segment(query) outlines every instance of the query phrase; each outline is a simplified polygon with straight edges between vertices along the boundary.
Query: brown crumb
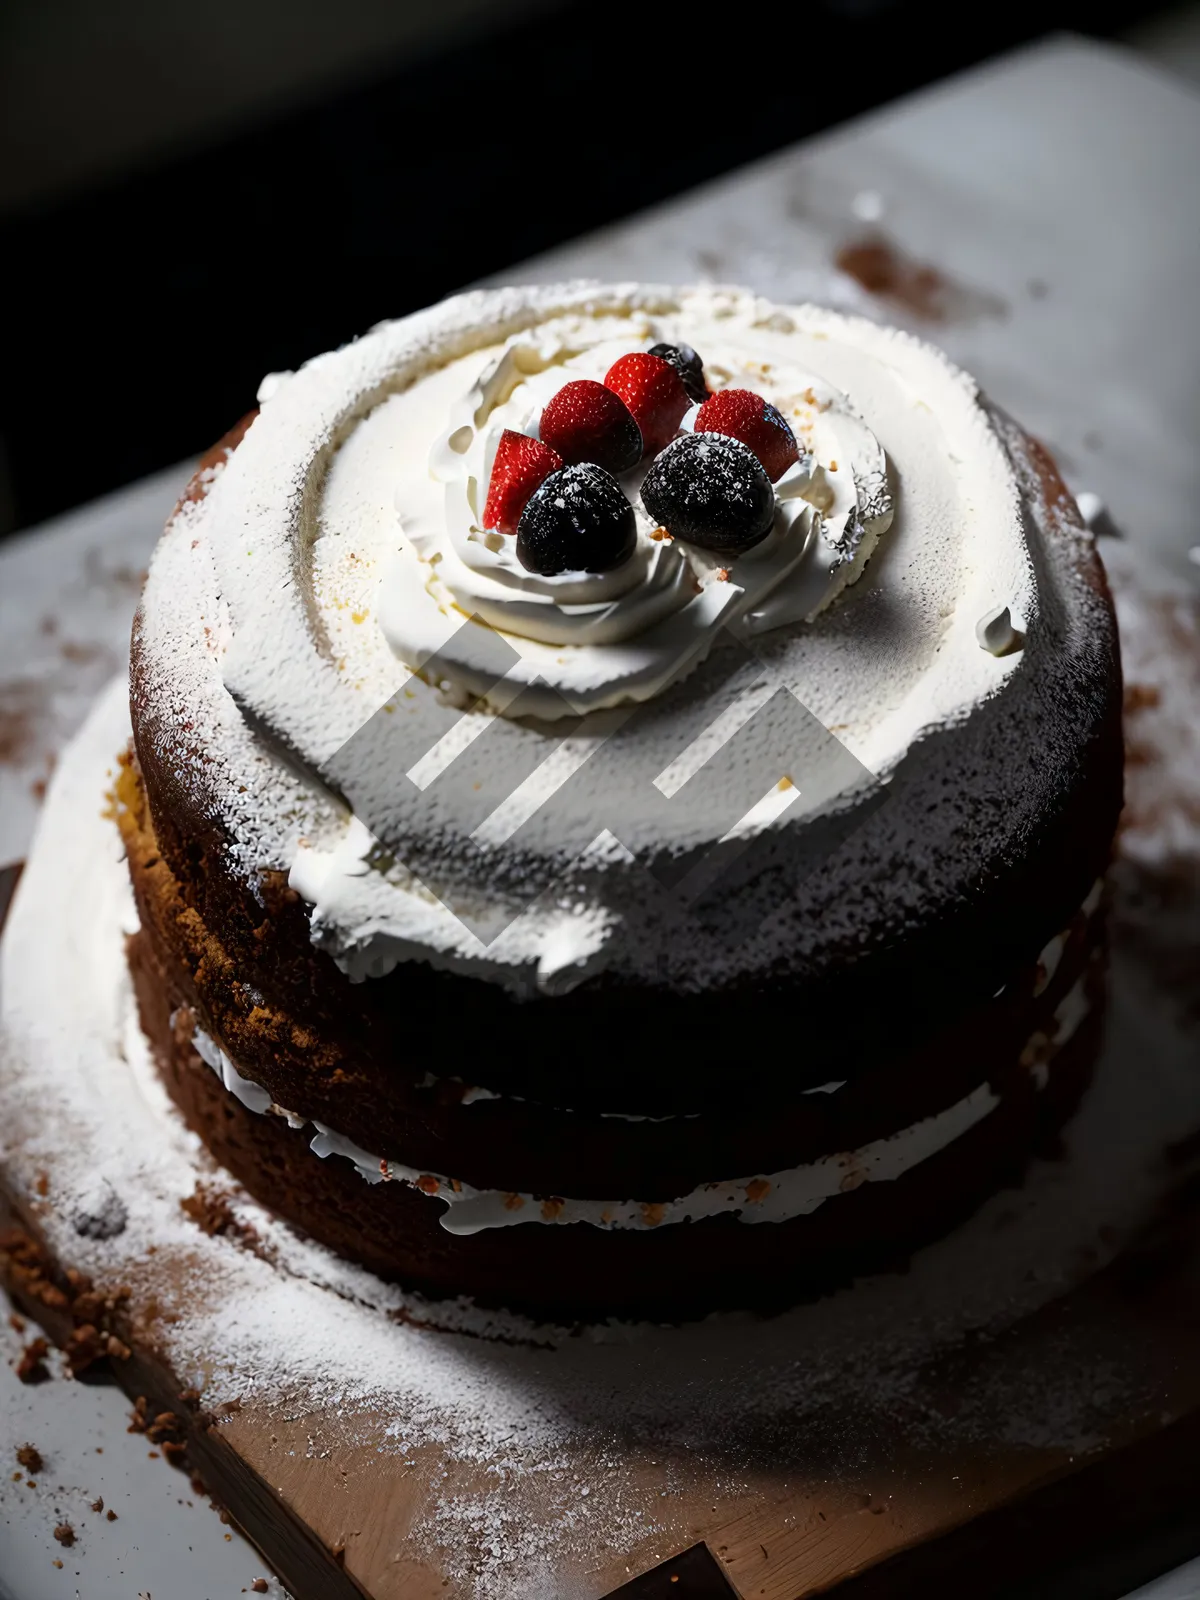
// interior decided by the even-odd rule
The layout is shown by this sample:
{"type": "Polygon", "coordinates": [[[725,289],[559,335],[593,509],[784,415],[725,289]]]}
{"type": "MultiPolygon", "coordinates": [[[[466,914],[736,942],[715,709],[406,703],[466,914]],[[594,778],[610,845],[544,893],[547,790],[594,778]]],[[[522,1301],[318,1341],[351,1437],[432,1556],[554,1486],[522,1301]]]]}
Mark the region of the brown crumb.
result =
{"type": "Polygon", "coordinates": [[[49,1189],[49,1178],[48,1174],[45,1170],[41,1170],[36,1174],[34,1186],[36,1192],[40,1197],[44,1198],[48,1195],[49,1189]]]}
{"type": "Polygon", "coordinates": [[[1125,685],[1123,711],[1127,715],[1146,709],[1153,709],[1159,705],[1161,696],[1157,686],[1129,683],[1125,685]]]}
{"type": "Polygon", "coordinates": [[[63,1563],[61,1559],[55,1558],[52,1562],[53,1566],[58,1569],[63,1569],[63,1563]]]}
{"type": "Polygon", "coordinates": [[[251,1585],[251,1591],[255,1593],[267,1593],[269,1588],[267,1580],[260,1578],[256,1578],[251,1585]]]}
{"type": "Polygon", "coordinates": [[[198,1182],[192,1194],[180,1201],[181,1210],[208,1236],[229,1236],[248,1245],[256,1240],[255,1231],[235,1217],[228,1195],[209,1185],[198,1182]]]}
{"type": "Polygon", "coordinates": [[[18,1312],[14,1311],[9,1314],[9,1324],[12,1329],[19,1334],[24,1332],[27,1325],[25,1320],[18,1312]]]}
{"type": "Polygon", "coordinates": [[[93,1512],[98,1513],[103,1512],[104,1508],[104,1502],[102,1497],[98,1497],[97,1499],[90,1503],[90,1508],[93,1512]]]}
{"type": "Polygon", "coordinates": [[[143,1395],[136,1398],[127,1432],[136,1434],[145,1433],[148,1425],[147,1417],[148,1403],[147,1397],[143,1395]]]}
{"type": "Polygon", "coordinates": [[[156,1460],[161,1459],[159,1451],[151,1450],[148,1453],[148,1459],[156,1460]]]}
{"type": "Polygon", "coordinates": [[[110,1508],[106,1513],[106,1521],[113,1522],[118,1520],[118,1514],[110,1508]]]}
{"type": "Polygon", "coordinates": [[[65,1547],[70,1547],[74,1544],[76,1536],[71,1524],[64,1522],[57,1525],[54,1530],[54,1539],[65,1547]]]}
{"type": "Polygon", "coordinates": [[[40,1473],[44,1467],[44,1460],[37,1448],[31,1444],[24,1444],[16,1450],[16,1458],[21,1466],[32,1474],[40,1473]]]}
{"type": "Polygon", "coordinates": [[[19,1381],[26,1384],[34,1384],[47,1381],[51,1375],[45,1364],[45,1358],[49,1351],[49,1346],[45,1338],[39,1336],[30,1342],[24,1349],[16,1370],[19,1381]]]}
{"type": "Polygon", "coordinates": [[[89,1368],[106,1353],[106,1340],[93,1323],[85,1322],[71,1332],[65,1347],[65,1353],[73,1375],[77,1375],[89,1368]]]}

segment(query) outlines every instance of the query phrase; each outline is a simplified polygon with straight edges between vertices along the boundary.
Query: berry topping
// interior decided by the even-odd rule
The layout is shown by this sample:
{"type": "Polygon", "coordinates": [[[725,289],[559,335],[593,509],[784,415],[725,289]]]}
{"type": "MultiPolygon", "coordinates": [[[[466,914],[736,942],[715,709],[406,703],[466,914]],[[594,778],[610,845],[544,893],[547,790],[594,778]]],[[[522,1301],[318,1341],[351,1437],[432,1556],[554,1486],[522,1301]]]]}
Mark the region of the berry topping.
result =
{"type": "Polygon", "coordinates": [[[563,466],[562,458],[545,443],[505,428],[498,444],[491,472],[484,515],[484,527],[506,534],[515,533],[522,512],[532,493],[547,476],[563,466]]]}
{"type": "Polygon", "coordinates": [[[606,572],[621,565],[634,553],[637,529],[633,508],[617,481],[599,465],[589,462],[567,466],[548,477],[531,496],[518,525],[516,551],[519,561],[527,570],[547,576],[570,571],[606,572]]]}
{"type": "Polygon", "coordinates": [[[682,344],[677,346],[661,343],[651,347],[649,354],[662,358],[675,368],[690,399],[696,402],[703,402],[709,397],[702,359],[690,345],[682,344]]]}
{"type": "Polygon", "coordinates": [[[654,354],[640,351],[620,357],[609,370],[604,380],[604,386],[619,396],[635,419],[641,432],[645,454],[656,454],[674,437],[684,414],[690,407],[691,401],[678,372],[668,361],[654,354]]]}
{"type": "Polygon", "coordinates": [[[750,448],[737,439],[714,433],[682,435],[667,447],[652,464],[642,484],[642,501],[649,515],[665,527],[671,535],[722,555],[734,556],[756,545],[771,530],[775,509],[774,493],[765,471],[750,448]]]}
{"type": "Polygon", "coordinates": [[[554,395],[541,413],[540,436],[567,464],[594,463],[611,473],[620,473],[637,464],[642,454],[642,437],[636,421],[621,398],[602,384],[592,380],[577,380],[567,384],[554,395]]]}
{"type": "Polygon", "coordinates": [[[793,430],[778,410],[752,391],[741,389],[725,389],[709,397],[702,406],[695,422],[696,433],[718,433],[740,440],[755,453],[773,483],[800,457],[793,430]]]}

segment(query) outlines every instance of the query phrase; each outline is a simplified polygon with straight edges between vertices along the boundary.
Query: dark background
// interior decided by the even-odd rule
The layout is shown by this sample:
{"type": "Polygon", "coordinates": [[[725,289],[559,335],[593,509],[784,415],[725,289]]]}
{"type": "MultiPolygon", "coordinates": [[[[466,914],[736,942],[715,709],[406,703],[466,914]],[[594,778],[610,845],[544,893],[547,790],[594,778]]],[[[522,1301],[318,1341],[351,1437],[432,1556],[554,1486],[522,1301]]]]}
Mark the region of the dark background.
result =
{"type": "Polygon", "coordinates": [[[1155,7],[1000,0],[955,8],[927,0],[803,0],[792,7],[722,3],[692,11],[683,3],[450,0],[217,0],[203,9],[163,0],[6,0],[0,22],[0,255],[8,284],[0,378],[0,537],[203,449],[252,404],[258,380],[481,277],[1015,45],[1063,27],[1103,36],[1124,30],[1155,7]]]}

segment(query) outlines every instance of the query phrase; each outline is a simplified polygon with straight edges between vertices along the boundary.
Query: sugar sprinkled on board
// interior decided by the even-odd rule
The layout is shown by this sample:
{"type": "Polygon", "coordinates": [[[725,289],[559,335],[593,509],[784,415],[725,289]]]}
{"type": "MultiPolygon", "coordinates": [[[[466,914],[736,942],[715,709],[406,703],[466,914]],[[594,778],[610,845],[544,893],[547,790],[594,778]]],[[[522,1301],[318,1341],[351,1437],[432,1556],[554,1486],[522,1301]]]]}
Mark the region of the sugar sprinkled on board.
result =
{"type": "MultiPolygon", "coordinates": [[[[998,1438],[1020,1447],[1083,1449],[1103,1436],[1105,1398],[1121,1393],[1121,1368],[1102,1371],[1064,1339],[1049,1367],[1014,1384],[1002,1369],[943,1409],[920,1381],[920,1363],[973,1330],[995,1331],[1069,1287],[1075,1275],[1112,1253],[1156,1196],[1146,1157],[1198,1112],[1188,1041],[1157,1014],[1153,1064],[1132,1092],[1111,1051],[1067,1137],[1070,1161],[1035,1165],[1024,1187],[991,1200],[967,1227],[916,1256],[908,1275],[877,1279],[779,1317],[721,1316],[675,1329],[615,1323],[568,1331],[461,1302],[431,1306],[298,1237],[221,1175],[170,1107],[133,1016],[120,935],[133,916],[115,832],[94,803],[127,732],[121,687],[112,689],[60,766],[6,951],[5,1045],[0,1062],[0,1155],[12,1180],[35,1193],[38,1173],[52,1174],[38,1214],[53,1249],[103,1285],[137,1276],[143,1333],[211,1411],[250,1405],[307,1437],[307,1453],[332,1460],[363,1447],[418,1475],[412,1535],[437,1552],[447,1574],[483,1600],[538,1596],[602,1547],[646,1566],[679,1546],[688,1489],[718,1462],[721,1495],[732,1505],[753,1493],[755,1462],[765,1458],[846,1477],[868,1456],[863,1414],[923,1444],[998,1438]],[[209,1237],[181,1209],[199,1182],[220,1190],[237,1227],[209,1237]],[[52,908],[66,904],[97,906],[95,926],[64,952],[52,908]],[[123,1227],[77,1227],[78,1216],[118,1216],[123,1227]]],[[[1132,681],[1149,686],[1142,712],[1166,731],[1154,753],[1160,797],[1168,762],[1194,759],[1167,736],[1176,702],[1146,635],[1126,641],[1132,681]]],[[[1132,841],[1117,878],[1158,854],[1164,859],[1191,847],[1160,803],[1138,807],[1146,778],[1131,770],[1132,841]]],[[[1157,629],[1162,619],[1146,601],[1126,599],[1132,628],[1157,629]]],[[[1150,1025],[1116,1011],[1118,1036],[1150,1025]]]]}

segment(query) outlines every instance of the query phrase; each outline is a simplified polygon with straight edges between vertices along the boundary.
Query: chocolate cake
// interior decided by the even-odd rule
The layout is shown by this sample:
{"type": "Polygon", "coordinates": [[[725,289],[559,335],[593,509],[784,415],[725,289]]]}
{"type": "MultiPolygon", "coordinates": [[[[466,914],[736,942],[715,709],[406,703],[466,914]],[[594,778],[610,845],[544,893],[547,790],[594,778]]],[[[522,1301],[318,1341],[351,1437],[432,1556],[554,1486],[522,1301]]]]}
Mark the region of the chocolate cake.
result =
{"type": "Polygon", "coordinates": [[[117,794],[141,926],[129,950],[142,1021],[171,1097],[217,1159],[263,1202],[335,1250],[432,1297],[465,1296],[554,1316],[670,1316],[787,1302],[887,1264],[952,1225],[1052,1138],[1086,1085],[1103,1015],[1103,878],[1121,801],[1120,675],[1112,607],[1092,541],[1048,456],[937,351],[910,336],[812,307],[774,307],[744,292],[576,285],[462,295],[263,383],[259,407],[201,463],[156,551],[133,633],[133,745],[117,794]]]}

